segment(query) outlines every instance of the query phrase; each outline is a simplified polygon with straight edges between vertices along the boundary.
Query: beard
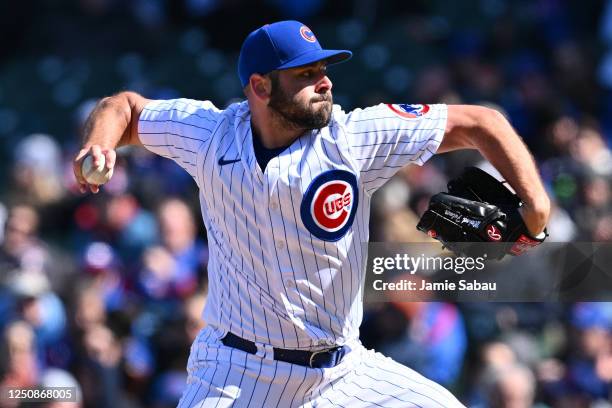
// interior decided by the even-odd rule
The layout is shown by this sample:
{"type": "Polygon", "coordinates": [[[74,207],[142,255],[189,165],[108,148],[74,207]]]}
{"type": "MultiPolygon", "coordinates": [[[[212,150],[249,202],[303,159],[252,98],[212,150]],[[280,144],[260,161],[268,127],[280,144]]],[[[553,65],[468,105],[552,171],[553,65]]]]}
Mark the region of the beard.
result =
{"type": "Polygon", "coordinates": [[[272,83],[272,89],[268,106],[271,110],[279,116],[284,124],[291,128],[308,130],[321,129],[329,124],[331,117],[333,102],[333,98],[331,92],[317,95],[305,103],[298,101],[286,93],[279,83],[273,80],[272,83]]]}

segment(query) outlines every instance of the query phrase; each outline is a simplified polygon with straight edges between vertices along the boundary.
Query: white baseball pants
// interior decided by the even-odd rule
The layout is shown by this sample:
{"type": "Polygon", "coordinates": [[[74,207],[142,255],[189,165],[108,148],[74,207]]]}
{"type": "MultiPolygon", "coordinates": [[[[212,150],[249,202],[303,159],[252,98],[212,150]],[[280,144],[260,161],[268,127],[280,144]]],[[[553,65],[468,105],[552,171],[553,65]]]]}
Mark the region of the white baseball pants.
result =
{"type": "Polygon", "coordinates": [[[281,408],[298,407],[343,407],[347,408],[368,407],[394,407],[451,408],[463,406],[449,391],[412,370],[375,351],[366,349],[358,342],[348,345],[352,349],[336,367],[323,369],[305,367],[272,359],[272,348],[261,347],[256,355],[223,345],[219,339],[224,335],[206,326],[200,333],[192,345],[188,366],[187,386],[179,403],[178,408],[208,407],[277,407],[281,408]]]}

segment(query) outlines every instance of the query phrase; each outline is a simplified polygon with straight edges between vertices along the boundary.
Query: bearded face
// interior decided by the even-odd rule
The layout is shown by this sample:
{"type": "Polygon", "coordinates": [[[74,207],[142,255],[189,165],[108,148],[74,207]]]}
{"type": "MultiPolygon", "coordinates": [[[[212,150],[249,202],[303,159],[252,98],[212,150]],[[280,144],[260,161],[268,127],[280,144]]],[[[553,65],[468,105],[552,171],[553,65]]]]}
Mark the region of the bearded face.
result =
{"type": "Polygon", "coordinates": [[[333,102],[332,94],[329,90],[324,94],[317,94],[308,100],[303,100],[299,98],[297,94],[292,95],[284,89],[279,80],[277,75],[270,75],[272,88],[268,107],[280,116],[286,122],[292,126],[299,129],[309,130],[320,129],[328,125],[331,117],[333,102]]]}

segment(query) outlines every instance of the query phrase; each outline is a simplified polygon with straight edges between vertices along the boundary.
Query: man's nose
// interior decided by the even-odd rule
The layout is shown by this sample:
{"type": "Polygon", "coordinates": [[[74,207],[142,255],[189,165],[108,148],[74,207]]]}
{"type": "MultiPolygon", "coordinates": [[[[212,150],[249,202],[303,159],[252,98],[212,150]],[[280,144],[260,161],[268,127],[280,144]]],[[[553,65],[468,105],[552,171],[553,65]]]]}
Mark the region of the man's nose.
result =
{"type": "Polygon", "coordinates": [[[317,83],[315,88],[315,92],[320,93],[325,93],[331,90],[333,86],[332,82],[328,76],[324,75],[317,83]]]}

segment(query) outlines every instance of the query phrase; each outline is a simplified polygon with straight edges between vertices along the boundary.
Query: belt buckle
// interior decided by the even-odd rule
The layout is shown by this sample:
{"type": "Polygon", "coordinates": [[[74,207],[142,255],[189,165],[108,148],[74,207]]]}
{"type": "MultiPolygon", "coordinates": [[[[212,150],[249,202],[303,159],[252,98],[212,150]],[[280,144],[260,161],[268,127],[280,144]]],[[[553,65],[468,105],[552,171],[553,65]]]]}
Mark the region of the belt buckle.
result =
{"type": "Polygon", "coordinates": [[[309,367],[311,368],[315,368],[312,366],[313,360],[313,359],[316,355],[328,352],[332,349],[325,349],[323,350],[313,351],[309,359],[309,367]]]}

